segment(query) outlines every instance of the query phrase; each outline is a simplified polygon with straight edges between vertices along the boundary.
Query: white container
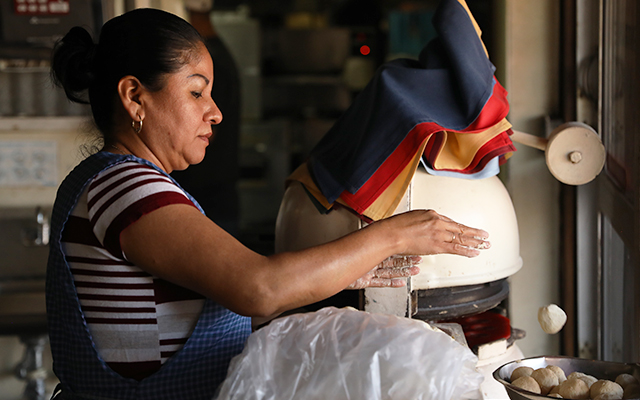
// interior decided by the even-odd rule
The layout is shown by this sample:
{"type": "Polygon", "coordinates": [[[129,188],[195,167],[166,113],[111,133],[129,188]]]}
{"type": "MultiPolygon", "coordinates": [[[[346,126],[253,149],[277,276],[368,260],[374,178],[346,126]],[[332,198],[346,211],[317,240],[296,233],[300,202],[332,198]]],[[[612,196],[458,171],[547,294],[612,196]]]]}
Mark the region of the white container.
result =
{"type": "Polygon", "coordinates": [[[520,269],[523,263],[519,253],[519,234],[515,211],[508,192],[498,177],[475,180],[428,175],[423,169],[418,169],[405,196],[407,203],[401,203],[396,212],[418,209],[431,209],[462,224],[488,231],[491,249],[482,250],[480,256],[469,258],[452,255],[441,255],[423,256],[420,274],[412,278],[411,289],[427,289],[477,284],[495,281],[512,275],[520,269]]]}
{"type": "MultiPolygon", "coordinates": [[[[395,213],[418,209],[432,209],[465,225],[482,229],[490,233],[491,248],[482,251],[480,256],[472,258],[450,255],[435,255],[423,256],[420,273],[412,278],[411,290],[461,286],[491,282],[513,275],[523,266],[519,251],[519,236],[517,222],[513,205],[506,189],[498,177],[475,180],[434,176],[419,168],[395,213]]],[[[335,209],[327,214],[319,213],[300,184],[292,184],[285,192],[276,223],[275,242],[276,252],[297,250],[328,242],[365,226],[364,222],[344,208],[335,209]]]]}

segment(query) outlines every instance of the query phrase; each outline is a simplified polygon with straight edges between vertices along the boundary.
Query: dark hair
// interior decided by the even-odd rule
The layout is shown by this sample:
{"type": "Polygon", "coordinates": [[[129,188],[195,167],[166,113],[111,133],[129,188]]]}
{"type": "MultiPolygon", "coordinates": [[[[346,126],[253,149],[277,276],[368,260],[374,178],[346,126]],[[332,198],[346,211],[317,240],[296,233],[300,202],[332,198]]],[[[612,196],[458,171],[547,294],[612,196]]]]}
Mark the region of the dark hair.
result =
{"type": "Polygon", "coordinates": [[[136,9],[107,21],[102,28],[98,43],[94,44],[91,36],[83,27],[74,27],[55,45],[53,52],[51,73],[53,81],[64,89],[68,98],[72,101],[91,105],[92,112],[96,125],[103,135],[110,133],[113,126],[114,107],[117,93],[117,84],[122,77],[129,75],[136,76],[148,90],[155,91],[162,89],[165,75],[176,71],[191,61],[198,42],[204,42],[201,36],[188,22],[177,16],[167,12],[155,9],[136,9]]]}

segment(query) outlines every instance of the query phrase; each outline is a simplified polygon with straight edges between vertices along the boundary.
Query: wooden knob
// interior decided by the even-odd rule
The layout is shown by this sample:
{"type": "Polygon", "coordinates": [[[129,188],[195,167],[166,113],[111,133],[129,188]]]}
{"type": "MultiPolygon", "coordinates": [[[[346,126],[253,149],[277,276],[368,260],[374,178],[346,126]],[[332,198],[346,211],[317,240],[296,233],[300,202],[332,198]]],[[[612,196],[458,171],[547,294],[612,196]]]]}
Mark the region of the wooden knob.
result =
{"type": "Polygon", "coordinates": [[[578,122],[569,122],[561,125],[552,132],[549,139],[542,138],[526,133],[514,130],[511,136],[512,141],[516,142],[545,151],[545,155],[547,166],[556,179],[566,184],[573,185],[579,185],[587,183],[594,179],[601,171],[604,165],[606,154],[605,149],[597,133],[588,125],[578,122]]]}
{"type": "Polygon", "coordinates": [[[590,182],[600,173],[604,165],[606,154],[605,149],[598,135],[592,128],[585,124],[577,122],[570,122],[561,125],[552,132],[548,141],[545,151],[546,163],[551,173],[561,182],[571,185],[580,185],[590,182]]]}
{"type": "Polygon", "coordinates": [[[569,154],[569,158],[571,162],[575,164],[579,163],[582,159],[582,153],[581,153],[578,151],[574,151],[569,154]]]}

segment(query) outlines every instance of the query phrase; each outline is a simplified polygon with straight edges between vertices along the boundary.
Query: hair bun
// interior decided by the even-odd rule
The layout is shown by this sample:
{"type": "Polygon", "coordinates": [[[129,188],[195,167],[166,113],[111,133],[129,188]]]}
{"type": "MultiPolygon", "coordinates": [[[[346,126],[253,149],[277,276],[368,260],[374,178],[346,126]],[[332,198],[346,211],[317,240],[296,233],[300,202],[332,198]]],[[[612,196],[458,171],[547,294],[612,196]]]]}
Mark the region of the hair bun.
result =
{"type": "Polygon", "coordinates": [[[73,27],[63,38],[56,43],[53,51],[51,75],[54,83],[63,88],[68,98],[75,102],[84,103],[88,103],[83,94],[89,87],[95,79],[94,67],[94,60],[97,47],[88,31],[81,27],[73,27]]]}

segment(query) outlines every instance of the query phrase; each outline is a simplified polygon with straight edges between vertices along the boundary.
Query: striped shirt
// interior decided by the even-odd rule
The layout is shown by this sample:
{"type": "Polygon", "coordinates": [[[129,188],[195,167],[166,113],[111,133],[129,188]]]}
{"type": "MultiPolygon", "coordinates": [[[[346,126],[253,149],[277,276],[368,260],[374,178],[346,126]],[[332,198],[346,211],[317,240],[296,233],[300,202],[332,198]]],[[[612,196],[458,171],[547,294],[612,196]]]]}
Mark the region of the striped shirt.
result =
{"type": "Polygon", "coordinates": [[[139,380],[154,373],[174,354],[181,349],[195,327],[204,303],[204,296],[153,276],[129,262],[120,247],[119,236],[123,230],[144,215],[166,205],[175,204],[193,204],[179,187],[168,178],[148,166],[129,161],[106,169],[96,176],[81,195],[64,228],[62,235],[63,250],[73,276],[84,317],[99,354],[113,370],[123,376],[139,380]]]}

